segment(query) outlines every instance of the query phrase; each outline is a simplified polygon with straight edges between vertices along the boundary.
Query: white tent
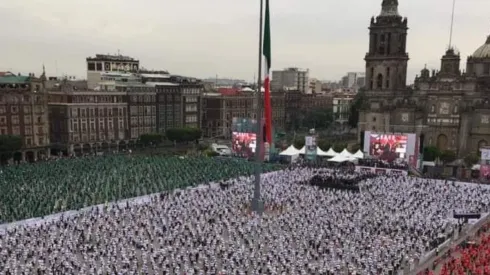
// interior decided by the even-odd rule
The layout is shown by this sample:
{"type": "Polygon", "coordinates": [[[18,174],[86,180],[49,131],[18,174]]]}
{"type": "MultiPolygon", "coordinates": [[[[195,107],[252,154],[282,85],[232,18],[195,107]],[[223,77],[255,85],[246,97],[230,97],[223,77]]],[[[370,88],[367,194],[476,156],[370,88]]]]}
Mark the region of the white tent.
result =
{"type": "Polygon", "coordinates": [[[352,161],[355,160],[349,157],[346,157],[339,154],[328,160],[329,162],[333,162],[340,163],[348,161],[352,161]]]}
{"type": "Polygon", "coordinates": [[[352,156],[353,155],[349,152],[347,151],[349,150],[345,149],[338,155],[348,158],[351,158],[352,156]]]}
{"type": "MultiPolygon", "coordinates": [[[[328,153],[326,152],[325,152],[318,147],[317,148],[316,155],[319,156],[330,156],[326,154],[328,153]]],[[[306,154],[306,150],[304,145],[303,148],[299,150],[299,154],[303,154],[302,155],[306,154]]]]}
{"type": "Polygon", "coordinates": [[[290,145],[287,149],[280,153],[281,156],[290,156],[299,155],[299,153],[300,151],[296,149],[293,145],[290,145]]]}
{"type": "Polygon", "coordinates": [[[363,159],[364,157],[364,153],[360,150],[358,150],[355,154],[351,155],[355,158],[358,159],[363,159]]]}
{"type": "Polygon", "coordinates": [[[335,152],[331,147],[326,153],[326,156],[333,157],[339,154],[340,153],[335,152]]]}
{"type": "Polygon", "coordinates": [[[325,152],[318,147],[317,148],[317,156],[330,156],[326,153],[328,152],[325,152]]]}

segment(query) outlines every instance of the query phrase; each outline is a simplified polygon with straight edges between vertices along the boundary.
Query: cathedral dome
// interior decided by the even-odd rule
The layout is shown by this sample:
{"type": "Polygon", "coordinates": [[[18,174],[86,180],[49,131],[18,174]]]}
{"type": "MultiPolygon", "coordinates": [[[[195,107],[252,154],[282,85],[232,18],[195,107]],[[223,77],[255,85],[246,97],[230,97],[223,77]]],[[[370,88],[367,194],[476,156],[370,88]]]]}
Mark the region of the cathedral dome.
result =
{"type": "Polygon", "coordinates": [[[475,58],[490,58],[490,36],[488,36],[486,41],[485,44],[480,47],[473,53],[472,57],[475,58]]]}

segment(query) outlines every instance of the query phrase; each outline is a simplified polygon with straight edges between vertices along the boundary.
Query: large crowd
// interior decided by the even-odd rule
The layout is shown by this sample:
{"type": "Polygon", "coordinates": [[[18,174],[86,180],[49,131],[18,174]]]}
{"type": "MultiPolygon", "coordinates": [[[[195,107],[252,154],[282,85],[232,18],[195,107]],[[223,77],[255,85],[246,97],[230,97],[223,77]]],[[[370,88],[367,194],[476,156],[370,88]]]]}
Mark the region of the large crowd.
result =
{"type": "MultiPolygon", "coordinates": [[[[11,228],[0,235],[0,274],[279,274],[395,274],[409,263],[435,247],[435,240],[448,237],[456,222],[449,218],[454,210],[469,212],[487,212],[490,202],[490,190],[483,186],[461,184],[401,176],[367,177],[360,185],[360,193],[302,184],[318,174],[349,178],[353,176],[341,172],[318,168],[298,167],[264,174],[262,196],[266,210],[261,217],[250,212],[250,201],[252,196],[253,178],[245,175],[226,180],[215,179],[197,188],[160,193],[144,203],[127,203],[99,208],[33,226],[19,226],[11,228]]],[[[151,162],[137,165],[145,173],[138,175],[116,169],[110,184],[119,184],[115,178],[118,172],[145,186],[151,182],[168,180],[168,174],[155,178],[151,162]]],[[[178,167],[178,171],[185,180],[187,174],[200,175],[196,167],[178,167]]],[[[97,184],[103,183],[102,179],[95,182],[85,181],[90,187],[87,192],[93,191],[97,184]]],[[[129,171],[135,172],[135,168],[130,165],[129,171]]],[[[111,166],[104,166],[111,171],[111,166]]]]}
{"type": "MultiPolygon", "coordinates": [[[[7,222],[48,215],[54,213],[70,210],[76,210],[93,205],[160,192],[233,177],[251,175],[254,171],[254,163],[234,159],[228,159],[197,157],[170,157],[117,155],[100,157],[86,157],[71,159],[61,159],[54,161],[5,167],[0,168],[0,224],[7,222]]],[[[279,169],[279,166],[266,164],[263,168],[265,172],[279,169]]]]}
{"type": "Polygon", "coordinates": [[[476,240],[457,247],[453,249],[451,254],[447,260],[446,258],[439,275],[455,275],[478,274],[490,274],[490,235],[489,226],[484,227],[484,231],[476,240]]]}

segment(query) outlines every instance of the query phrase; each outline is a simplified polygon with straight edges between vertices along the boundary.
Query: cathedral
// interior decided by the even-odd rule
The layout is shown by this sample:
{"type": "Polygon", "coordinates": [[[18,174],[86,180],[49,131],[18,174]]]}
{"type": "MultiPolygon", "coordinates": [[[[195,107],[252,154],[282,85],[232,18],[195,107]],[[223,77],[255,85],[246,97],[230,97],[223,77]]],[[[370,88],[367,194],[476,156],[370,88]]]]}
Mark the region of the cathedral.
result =
{"type": "Polygon", "coordinates": [[[358,132],[362,135],[366,130],[381,133],[416,133],[422,146],[435,146],[442,150],[453,150],[460,158],[472,153],[479,153],[479,147],[490,145],[490,35],[486,40],[467,60],[465,73],[460,71],[460,54],[450,47],[441,58],[440,70],[429,71],[426,67],[416,76],[413,87],[406,87],[408,56],[406,48],[408,24],[406,19],[399,15],[398,8],[398,0],[383,0],[381,13],[375,18],[371,18],[369,50],[365,57],[366,73],[365,100],[359,114],[358,132]]]}

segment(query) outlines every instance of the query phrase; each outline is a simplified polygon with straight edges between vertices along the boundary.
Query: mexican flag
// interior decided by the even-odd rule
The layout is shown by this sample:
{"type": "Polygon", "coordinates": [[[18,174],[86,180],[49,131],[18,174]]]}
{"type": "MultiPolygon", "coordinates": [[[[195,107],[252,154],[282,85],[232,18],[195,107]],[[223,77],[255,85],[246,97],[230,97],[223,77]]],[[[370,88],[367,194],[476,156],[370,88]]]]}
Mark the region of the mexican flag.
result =
{"type": "Polygon", "coordinates": [[[265,59],[265,68],[264,87],[265,91],[264,96],[264,102],[265,124],[265,134],[266,140],[271,146],[272,142],[272,116],[271,107],[270,84],[270,79],[271,57],[271,46],[270,23],[270,13],[269,0],[265,0],[266,2],[265,16],[264,29],[263,52],[265,59]]]}

